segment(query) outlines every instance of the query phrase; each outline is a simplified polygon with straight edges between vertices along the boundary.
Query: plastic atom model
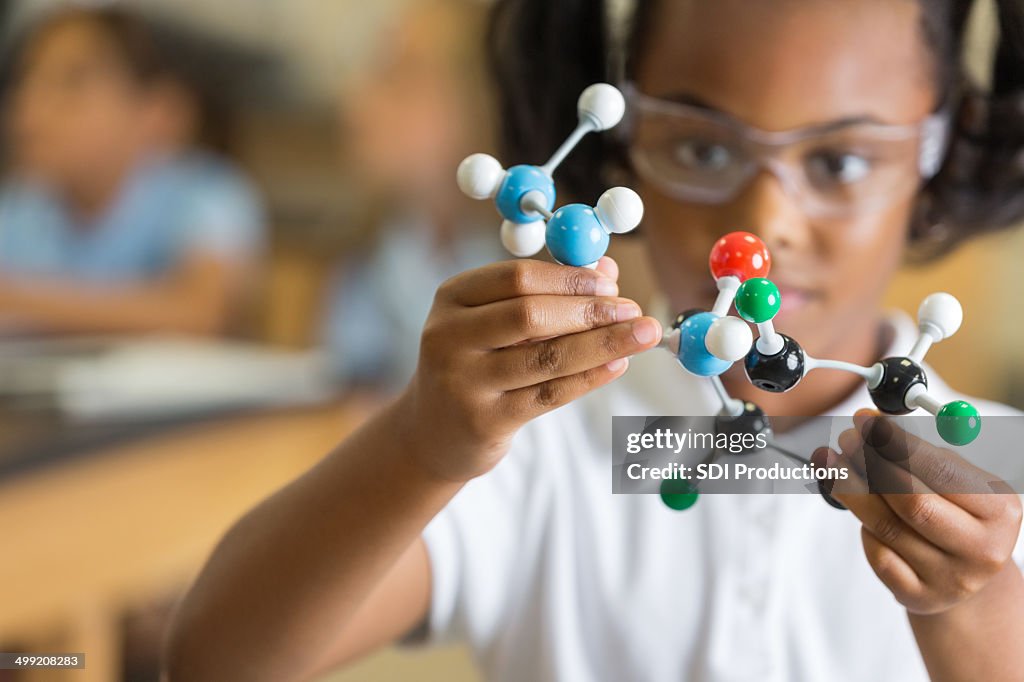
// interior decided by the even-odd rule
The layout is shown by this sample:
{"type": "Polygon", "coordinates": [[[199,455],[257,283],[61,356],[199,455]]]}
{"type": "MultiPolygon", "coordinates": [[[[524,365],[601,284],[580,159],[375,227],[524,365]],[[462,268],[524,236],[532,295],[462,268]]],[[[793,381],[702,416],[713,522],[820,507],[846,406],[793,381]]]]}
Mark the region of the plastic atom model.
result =
{"type": "MultiPolygon", "coordinates": [[[[718,239],[710,255],[710,268],[719,288],[719,296],[711,312],[690,312],[680,315],[672,332],[667,335],[661,344],[676,354],[681,365],[693,374],[710,377],[721,390],[721,382],[716,378],[738,360],[743,359],[746,375],[755,386],[769,392],[779,393],[791,390],[810,372],[817,369],[834,369],[857,374],[867,382],[870,397],[879,411],[892,415],[904,415],[920,408],[935,415],[937,431],[944,441],[953,445],[967,445],[980,433],[981,420],[976,409],[963,400],[942,404],[929,395],[927,375],[921,364],[929,348],[935,343],[952,336],[960,327],[963,315],[960,302],[948,293],[933,293],[921,303],[918,312],[919,337],[907,355],[885,358],[869,367],[843,361],[812,358],[795,340],[775,330],[772,321],[781,308],[781,295],[775,284],[767,278],[771,262],[770,254],[761,240],[751,233],[735,232],[718,239]],[[757,326],[758,338],[751,344],[750,328],[725,314],[734,304],[739,317],[757,326]]],[[[741,407],[719,390],[723,400],[723,414],[739,415],[741,407]]]]}
{"type": "MultiPolygon", "coordinates": [[[[819,369],[847,371],[864,378],[874,405],[884,414],[903,415],[922,408],[935,416],[938,434],[951,445],[967,445],[980,434],[981,420],[976,408],[961,399],[943,405],[928,393],[928,378],[921,364],[930,346],[956,333],[962,321],[962,305],[947,292],[929,295],[918,310],[919,338],[905,356],[887,357],[868,367],[839,360],[820,359],[809,356],[794,339],[775,330],[773,322],[783,303],[778,287],[768,278],[772,260],[765,243],[749,232],[734,232],[721,237],[713,247],[708,262],[719,292],[711,310],[691,310],[679,315],[660,345],[673,353],[686,372],[709,379],[723,404],[716,418],[717,432],[771,434],[770,420],[756,404],[730,398],[719,376],[741,359],[747,377],[757,388],[778,394],[793,389],[809,372],[819,369]],[[759,332],[755,340],[750,324],[759,332]],[[738,316],[728,314],[734,306],[738,316]]],[[[461,190],[472,199],[492,199],[503,221],[500,233],[503,246],[516,257],[529,257],[546,247],[557,263],[593,268],[608,249],[611,234],[631,232],[641,221],[644,208],[640,197],[631,189],[616,186],[604,192],[595,206],[569,204],[557,209],[553,172],[587,134],[616,127],[625,113],[625,99],[615,87],[601,83],[588,87],[578,99],[578,126],[543,166],[520,165],[505,169],[492,155],[472,154],[459,165],[456,179],[461,190]]],[[[685,480],[665,480],[662,485],[662,500],[675,510],[691,507],[698,495],[695,485],[685,480]]],[[[790,458],[809,465],[809,459],[788,451],[769,438],[769,446],[790,458]]],[[[819,486],[831,505],[843,508],[819,486]]]]}
{"type": "MultiPolygon", "coordinates": [[[[947,443],[958,446],[969,444],[980,434],[981,420],[977,409],[960,399],[943,404],[928,393],[928,377],[921,363],[930,346],[953,335],[961,325],[963,314],[959,300],[947,293],[934,293],[924,299],[918,310],[919,337],[905,356],[886,357],[868,367],[849,362],[810,357],[794,339],[776,331],[772,321],[781,308],[781,293],[768,277],[772,256],[760,238],[747,232],[733,232],[716,241],[709,258],[710,271],[718,284],[719,295],[711,311],[688,311],[679,315],[672,331],[664,336],[661,346],[674,354],[684,369],[698,376],[709,377],[723,405],[716,425],[720,432],[741,423],[747,431],[770,433],[770,421],[756,405],[730,398],[719,377],[741,358],[747,378],[758,388],[775,393],[790,391],[812,370],[827,369],[851,372],[864,379],[875,408],[887,415],[906,415],[920,408],[934,415],[938,434],[947,443]],[[752,333],[746,324],[726,315],[733,304],[739,317],[757,327],[758,337],[751,343],[752,333]]],[[[664,482],[661,495],[670,508],[686,508],[696,501],[696,488],[687,481],[664,482]]],[[[808,459],[786,451],[770,440],[769,445],[790,458],[809,464],[808,459]]],[[[822,490],[830,505],[841,506],[822,490]]]]}
{"type": "Polygon", "coordinates": [[[469,197],[480,200],[492,199],[503,220],[500,233],[503,245],[513,256],[524,257],[535,255],[546,245],[552,257],[561,264],[593,268],[608,249],[611,234],[630,232],[640,223],[643,213],[643,202],[633,190],[623,187],[608,189],[593,207],[582,204],[569,204],[555,210],[556,196],[553,175],[556,169],[587,133],[611,129],[620,122],[625,110],[625,101],[620,91],[611,85],[600,83],[587,87],[578,100],[579,125],[543,166],[519,165],[505,170],[498,160],[487,154],[472,154],[461,163],[457,172],[458,187],[469,197]]]}

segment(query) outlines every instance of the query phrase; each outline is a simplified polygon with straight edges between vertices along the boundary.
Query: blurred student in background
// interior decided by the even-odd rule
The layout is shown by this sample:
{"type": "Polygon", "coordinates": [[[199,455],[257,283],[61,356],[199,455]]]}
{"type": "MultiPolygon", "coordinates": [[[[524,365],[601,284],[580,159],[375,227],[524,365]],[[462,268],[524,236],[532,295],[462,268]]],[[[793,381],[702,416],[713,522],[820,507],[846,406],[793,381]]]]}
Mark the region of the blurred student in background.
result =
{"type": "Polygon", "coordinates": [[[340,110],[346,157],[366,186],[365,191],[388,207],[371,251],[353,255],[342,265],[330,286],[322,339],[332,352],[338,380],[361,383],[374,382],[393,388],[404,384],[415,370],[419,335],[438,284],[457,273],[504,257],[498,237],[499,220],[482,202],[470,202],[461,195],[454,180],[459,161],[470,152],[493,149],[489,83],[486,77],[483,43],[487,4],[468,0],[431,0],[408,4],[382,37],[372,63],[347,93],[340,110]]]}
{"type": "Polygon", "coordinates": [[[42,17],[22,38],[16,50],[12,88],[5,99],[12,169],[0,193],[0,328],[33,333],[109,333],[158,332],[214,334],[223,332],[255,270],[264,237],[264,218],[256,193],[240,172],[223,159],[198,147],[210,114],[201,89],[180,67],[181,51],[172,47],[167,32],[120,7],[67,7],[42,17]]]}

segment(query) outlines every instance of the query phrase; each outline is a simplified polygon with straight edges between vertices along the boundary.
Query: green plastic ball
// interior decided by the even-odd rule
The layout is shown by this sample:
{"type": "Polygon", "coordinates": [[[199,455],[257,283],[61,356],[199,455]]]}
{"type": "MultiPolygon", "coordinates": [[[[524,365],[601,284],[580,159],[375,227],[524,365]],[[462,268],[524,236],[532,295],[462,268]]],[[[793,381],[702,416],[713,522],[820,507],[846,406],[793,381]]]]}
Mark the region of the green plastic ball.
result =
{"type": "Polygon", "coordinates": [[[936,426],[939,434],[948,444],[960,446],[968,444],[977,438],[981,430],[981,419],[976,408],[964,401],[958,400],[946,404],[939,411],[936,418],[936,426]]]}
{"type": "Polygon", "coordinates": [[[776,284],[765,278],[751,278],[742,283],[737,291],[735,299],[735,306],[740,317],[749,322],[756,324],[766,322],[774,318],[779,311],[781,304],[781,296],[776,284]]]}
{"type": "Polygon", "coordinates": [[[660,489],[660,495],[664,504],[670,508],[677,511],[682,511],[691,507],[697,502],[699,495],[695,486],[690,481],[683,479],[666,479],[662,481],[660,489]]]}

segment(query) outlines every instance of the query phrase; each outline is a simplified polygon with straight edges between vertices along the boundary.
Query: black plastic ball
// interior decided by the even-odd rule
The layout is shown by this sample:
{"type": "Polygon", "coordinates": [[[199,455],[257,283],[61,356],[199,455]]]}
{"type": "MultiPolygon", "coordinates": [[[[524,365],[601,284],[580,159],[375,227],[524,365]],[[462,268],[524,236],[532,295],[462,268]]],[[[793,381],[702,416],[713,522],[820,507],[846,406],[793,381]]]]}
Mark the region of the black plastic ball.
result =
{"type": "Polygon", "coordinates": [[[679,329],[688,317],[708,311],[698,308],[691,308],[677,315],[672,325],[672,329],[679,329]]]}
{"type": "Polygon", "coordinates": [[[883,368],[883,376],[881,382],[874,388],[869,389],[870,397],[878,409],[884,413],[894,415],[907,414],[913,410],[906,408],[905,397],[909,389],[914,385],[922,384],[927,388],[927,377],[920,365],[907,357],[892,357],[884,359],[880,362],[883,368]]]}
{"type": "Polygon", "coordinates": [[[772,355],[765,355],[758,350],[756,341],[745,358],[744,367],[748,379],[758,388],[773,393],[783,393],[795,387],[804,375],[804,352],[797,342],[784,334],[780,334],[784,342],[783,349],[772,355]]]}
{"type": "Polygon", "coordinates": [[[847,508],[830,494],[831,486],[834,482],[830,481],[826,484],[825,480],[818,480],[818,488],[819,492],[825,501],[832,507],[839,510],[847,510],[847,508]]]}
{"type": "Polygon", "coordinates": [[[755,436],[762,433],[771,434],[771,422],[762,409],[752,402],[743,402],[744,410],[742,414],[734,416],[730,415],[720,415],[715,418],[716,433],[725,434],[731,437],[734,434],[751,434],[755,436]]]}

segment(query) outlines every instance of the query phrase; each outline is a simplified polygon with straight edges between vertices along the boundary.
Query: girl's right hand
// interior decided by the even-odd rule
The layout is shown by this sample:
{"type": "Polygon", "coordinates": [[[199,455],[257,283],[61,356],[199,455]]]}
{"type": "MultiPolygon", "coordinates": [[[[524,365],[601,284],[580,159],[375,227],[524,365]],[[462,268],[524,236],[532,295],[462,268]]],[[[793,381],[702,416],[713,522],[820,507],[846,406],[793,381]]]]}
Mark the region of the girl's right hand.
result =
{"type": "Polygon", "coordinates": [[[569,402],[625,373],[629,356],[654,347],[661,338],[661,327],[655,319],[643,316],[636,302],[617,297],[618,265],[605,256],[595,270],[532,260],[502,261],[463,273],[444,282],[437,292],[422,334],[418,370],[397,405],[414,444],[411,449],[431,475],[450,481],[464,482],[491,469],[505,455],[515,432],[529,420],[569,402]]]}

